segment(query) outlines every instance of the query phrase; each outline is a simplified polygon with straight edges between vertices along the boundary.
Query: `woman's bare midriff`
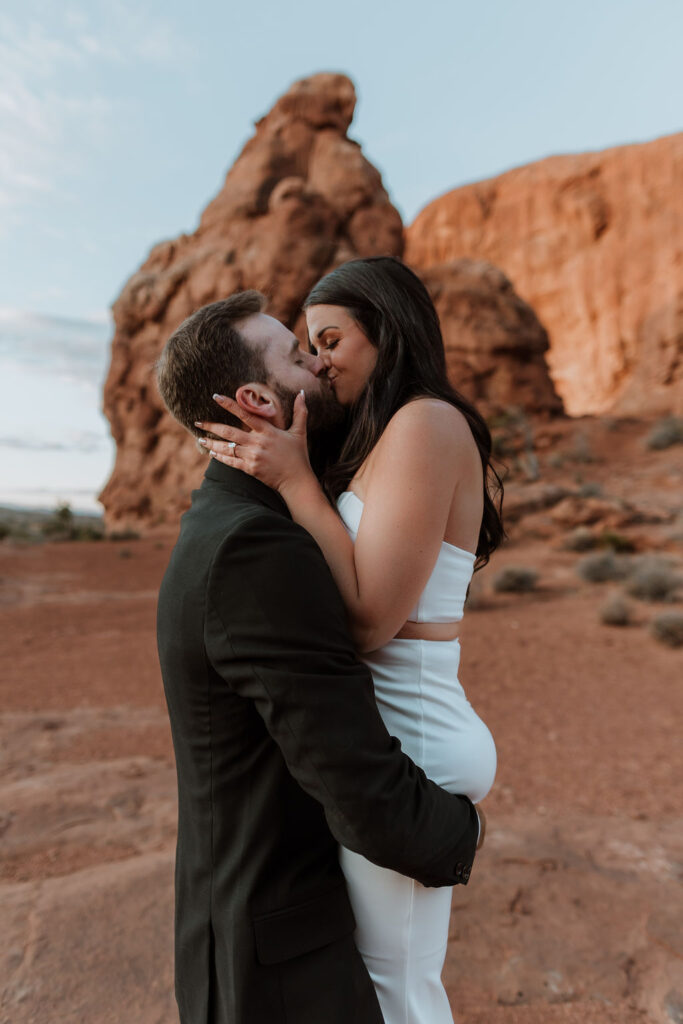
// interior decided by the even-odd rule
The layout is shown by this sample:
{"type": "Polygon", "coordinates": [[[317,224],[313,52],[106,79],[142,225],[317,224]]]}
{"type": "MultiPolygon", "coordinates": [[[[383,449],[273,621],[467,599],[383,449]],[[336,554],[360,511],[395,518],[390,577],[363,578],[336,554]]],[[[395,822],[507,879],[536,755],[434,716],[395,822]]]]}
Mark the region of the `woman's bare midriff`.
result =
{"type": "Polygon", "coordinates": [[[396,635],[394,639],[419,639],[431,641],[449,641],[458,638],[460,629],[460,621],[440,623],[420,623],[408,620],[396,635]]]}

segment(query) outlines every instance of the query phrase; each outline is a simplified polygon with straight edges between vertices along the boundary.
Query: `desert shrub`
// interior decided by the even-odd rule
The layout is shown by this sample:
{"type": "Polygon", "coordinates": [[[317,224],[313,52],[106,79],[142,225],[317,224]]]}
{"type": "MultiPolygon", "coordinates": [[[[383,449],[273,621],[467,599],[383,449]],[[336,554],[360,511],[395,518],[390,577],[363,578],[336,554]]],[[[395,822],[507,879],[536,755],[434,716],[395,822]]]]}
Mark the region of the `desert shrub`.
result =
{"type": "Polygon", "coordinates": [[[628,567],[621,561],[616,558],[612,549],[608,551],[592,554],[580,560],[576,567],[577,574],[587,582],[596,583],[624,579],[628,574],[628,567]]]}
{"type": "Polygon", "coordinates": [[[13,541],[30,542],[38,542],[42,541],[42,534],[37,530],[28,524],[17,521],[3,521],[0,525],[0,540],[9,539],[13,541]]]}
{"type": "Polygon", "coordinates": [[[669,610],[658,614],[654,616],[649,625],[649,630],[656,639],[665,644],[672,647],[678,647],[683,646],[683,613],[677,610],[669,610]]]}
{"type": "Polygon", "coordinates": [[[547,463],[551,468],[558,469],[563,467],[566,460],[564,455],[558,452],[554,452],[547,457],[547,463]]]}
{"type": "Polygon", "coordinates": [[[602,605],[599,611],[601,621],[605,624],[617,626],[627,626],[632,620],[632,606],[625,599],[620,592],[613,592],[602,605]]]}
{"type": "Polygon", "coordinates": [[[45,538],[62,541],[84,541],[99,540],[103,538],[103,527],[87,522],[80,523],[73,513],[67,502],[58,506],[52,514],[40,525],[40,531],[45,538]]]}
{"type": "Polygon", "coordinates": [[[520,473],[529,481],[533,482],[539,479],[540,475],[540,467],[538,458],[534,451],[528,451],[520,454],[514,461],[514,468],[516,472],[520,473]]]}
{"type": "Polygon", "coordinates": [[[510,452],[506,438],[502,434],[497,433],[492,435],[491,450],[491,454],[498,459],[502,459],[508,456],[510,452]]]}
{"type": "Polygon", "coordinates": [[[683,418],[672,416],[667,416],[657,421],[646,438],[645,445],[651,449],[664,449],[676,444],[683,443],[683,418]]]}
{"type": "Polygon", "coordinates": [[[499,572],[493,581],[493,589],[499,592],[527,592],[531,591],[535,588],[538,578],[538,572],[533,569],[525,567],[517,567],[509,566],[499,572]]]}
{"type": "Polygon", "coordinates": [[[566,550],[581,552],[591,550],[597,546],[598,540],[587,526],[578,526],[569,533],[565,538],[562,545],[566,550]]]}
{"type": "Polygon", "coordinates": [[[603,493],[603,489],[600,483],[593,481],[589,481],[581,484],[579,491],[579,496],[584,498],[591,497],[600,497],[603,493]]]}
{"type": "Polygon", "coordinates": [[[614,530],[604,529],[596,540],[601,547],[611,548],[614,552],[633,553],[635,550],[635,546],[632,540],[626,536],[614,530]]]}
{"type": "Polygon", "coordinates": [[[99,541],[104,539],[104,532],[102,528],[86,525],[80,526],[73,526],[70,537],[71,540],[86,541],[99,541]]]}
{"type": "Polygon", "coordinates": [[[646,558],[637,565],[627,585],[628,593],[642,600],[651,601],[667,601],[672,600],[682,580],[667,563],[655,558],[646,558]]]}
{"type": "Polygon", "coordinates": [[[571,454],[571,458],[574,462],[581,463],[590,463],[598,461],[596,456],[591,451],[589,439],[585,433],[581,432],[576,434],[571,454]]]}
{"type": "Polygon", "coordinates": [[[41,527],[41,531],[45,537],[54,538],[68,538],[73,526],[73,514],[68,504],[65,503],[58,506],[48,519],[45,520],[41,527]]]}
{"type": "Polygon", "coordinates": [[[533,431],[532,425],[523,408],[516,406],[511,406],[487,420],[492,437],[492,455],[499,459],[512,459],[512,464],[509,468],[516,475],[522,474],[528,480],[538,480],[540,473],[538,459],[535,453],[533,431]]]}
{"type": "Polygon", "coordinates": [[[130,548],[121,548],[118,553],[120,558],[125,559],[130,558],[134,555],[130,548]]]}
{"type": "Polygon", "coordinates": [[[116,542],[137,540],[140,538],[140,534],[136,531],[128,528],[118,531],[113,531],[107,535],[108,539],[116,542]]]}

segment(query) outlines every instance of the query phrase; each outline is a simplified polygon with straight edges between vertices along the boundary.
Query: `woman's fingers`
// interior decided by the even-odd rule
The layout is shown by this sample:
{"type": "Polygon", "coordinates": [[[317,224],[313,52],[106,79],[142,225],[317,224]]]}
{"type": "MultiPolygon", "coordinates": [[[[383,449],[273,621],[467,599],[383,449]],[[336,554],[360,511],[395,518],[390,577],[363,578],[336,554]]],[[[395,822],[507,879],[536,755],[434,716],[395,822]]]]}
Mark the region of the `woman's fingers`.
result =
{"type": "Polygon", "coordinates": [[[263,417],[253,415],[245,410],[233,399],[227,396],[218,394],[214,394],[213,399],[224,409],[234,415],[253,430],[264,430],[267,424],[263,417]]]}
{"type": "Polygon", "coordinates": [[[219,437],[225,440],[243,444],[248,443],[249,433],[238,428],[222,423],[216,423],[201,421],[195,421],[195,426],[209,433],[215,434],[219,437]]]}
{"type": "Polygon", "coordinates": [[[215,460],[236,468],[244,469],[244,463],[237,457],[232,454],[220,452],[214,449],[209,453],[215,460]]]}
{"type": "Polygon", "coordinates": [[[292,423],[289,430],[289,434],[297,434],[306,437],[307,423],[307,414],[308,414],[304,391],[302,389],[296,397],[294,404],[292,423]]]}
{"type": "Polygon", "coordinates": [[[211,451],[211,455],[219,454],[234,457],[239,457],[236,447],[235,441],[222,441],[210,438],[201,438],[198,442],[211,451]]]}

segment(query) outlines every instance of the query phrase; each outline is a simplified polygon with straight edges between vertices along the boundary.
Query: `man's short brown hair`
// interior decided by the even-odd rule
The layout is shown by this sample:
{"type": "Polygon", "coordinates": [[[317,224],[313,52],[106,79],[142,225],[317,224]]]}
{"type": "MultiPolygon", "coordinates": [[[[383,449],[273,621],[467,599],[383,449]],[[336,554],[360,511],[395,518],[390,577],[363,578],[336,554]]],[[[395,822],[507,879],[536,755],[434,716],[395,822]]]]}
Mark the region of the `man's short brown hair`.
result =
{"type": "Polygon", "coordinates": [[[248,383],[267,383],[268,377],[263,352],[246,341],[234,325],[245,317],[262,312],[266,304],[266,298],[258,291],[248,290],[204,306],[188,317],[169,338],[156,365],[159,392],[170,413],[189,431],[197,437],[205,433],[195,426],[195,421],[225,422],[238,426],[243,425],[219,406],[212,397],[216,392],[233,398],[239,386],[248,383]]]}

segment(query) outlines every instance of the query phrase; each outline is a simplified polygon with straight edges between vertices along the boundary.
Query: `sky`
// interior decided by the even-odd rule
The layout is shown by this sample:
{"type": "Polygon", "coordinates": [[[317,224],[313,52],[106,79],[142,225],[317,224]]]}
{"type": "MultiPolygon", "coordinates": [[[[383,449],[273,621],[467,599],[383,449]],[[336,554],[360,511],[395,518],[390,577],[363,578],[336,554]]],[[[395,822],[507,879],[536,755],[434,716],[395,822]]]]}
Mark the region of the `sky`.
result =
{"type": "Polygon", "coordinates": [[[407,224],[426,203],[452,188],[546,156],[647,140],[683,129],[683,74],[680,69],[683,5],[679,0],[577,0],[573,3],[439,0],[347,0],[333,4],[319,0],[179,3],[137,0],[2,0],[0,22],[0,502],[50,506],[67,499],[74,508],[98,509],[95,496],[112,470],[113,446],[99,406],[112,333],[109,306],[155,242],[195,230],[202,209],[220,188],[226,172],[253,131],[253,124],[295,80],[318,71],[344,71],[356,84],[358,103],[350,132],[383,175],[384,184],[407,224]]]}

